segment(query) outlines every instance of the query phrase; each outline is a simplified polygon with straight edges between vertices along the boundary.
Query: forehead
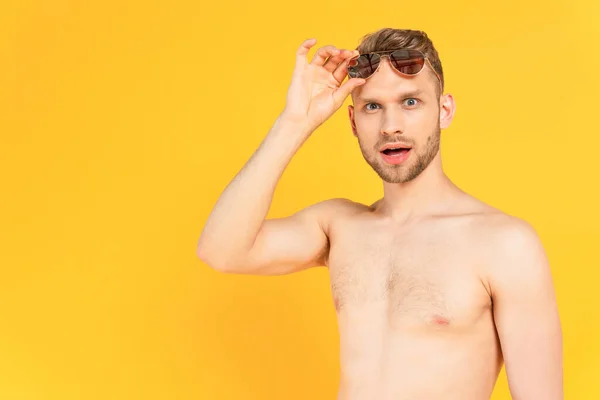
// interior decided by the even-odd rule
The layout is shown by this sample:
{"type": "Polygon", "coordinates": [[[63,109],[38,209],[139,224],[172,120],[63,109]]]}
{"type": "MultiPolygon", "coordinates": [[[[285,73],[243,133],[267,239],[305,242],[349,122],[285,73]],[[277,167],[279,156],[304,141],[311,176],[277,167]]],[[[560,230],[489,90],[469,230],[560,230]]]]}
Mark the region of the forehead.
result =
{"type": "Polygon", "coordinates": [[[385,99],[389,97],[395,98],[409,94],[417,96],[435,98],[437,79],[425,65],[424,70],[414,76],[404,76],[400,74],[392,68],[388,60],[383,58],[378,70],[367,80],[365,84],[358,87],[352,93],[352,98],[356,101],[362,101],[370,99],[385,99]]]}

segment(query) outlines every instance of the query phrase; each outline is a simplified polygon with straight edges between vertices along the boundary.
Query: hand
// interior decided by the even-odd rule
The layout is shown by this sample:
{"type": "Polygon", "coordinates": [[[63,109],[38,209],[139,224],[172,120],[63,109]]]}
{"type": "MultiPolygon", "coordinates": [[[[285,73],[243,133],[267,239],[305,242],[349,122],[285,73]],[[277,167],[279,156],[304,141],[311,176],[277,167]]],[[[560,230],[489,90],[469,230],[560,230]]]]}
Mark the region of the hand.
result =
{"type": "Polygon", "coordinates": [[[307,63],[307,54],[311,47],[316,43],[316,39],[310,39],[303,42],[296,54],[296,62],[290,86],[288,90],[285,109],[282,114],[282,118],[300,123],[311,133],[339,109],[349,94],[357,87],[365,83],[365,79],[352,78],[342,83],[347,74],[346,67],[349,59],[358,54],[358,51],[340,50],[333,46],[325,46],[317,50],[311,62],[307,63]]]}

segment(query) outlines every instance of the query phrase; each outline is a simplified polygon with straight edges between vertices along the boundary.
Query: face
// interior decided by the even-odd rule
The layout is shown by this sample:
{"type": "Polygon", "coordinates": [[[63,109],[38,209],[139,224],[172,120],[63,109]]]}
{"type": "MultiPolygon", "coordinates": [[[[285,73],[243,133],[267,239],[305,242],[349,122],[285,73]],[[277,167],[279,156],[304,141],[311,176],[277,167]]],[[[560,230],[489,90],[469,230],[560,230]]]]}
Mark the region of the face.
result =
{"type": "Polygon", "coordinates": [[[454,114],[454,102],[451,95],[439,96],[439,81],[429,69],[421,71],[418,75],[408,77],[401,75],[392,68],[387,58],[383,58],[379,69],[364,84],[353,91],[352,95],[354,106],[349,106],[349,114],[353,133],[358,138],[360,149],[366,161],[386,183],[404,183],[412,180],[428,167],[439,153],[441,129],[448,126],[454,114]],[[404,147],[410,147],[409,151],[403,155],[389,156],[381,151],[384,145],[397,142],[404,147]]]}

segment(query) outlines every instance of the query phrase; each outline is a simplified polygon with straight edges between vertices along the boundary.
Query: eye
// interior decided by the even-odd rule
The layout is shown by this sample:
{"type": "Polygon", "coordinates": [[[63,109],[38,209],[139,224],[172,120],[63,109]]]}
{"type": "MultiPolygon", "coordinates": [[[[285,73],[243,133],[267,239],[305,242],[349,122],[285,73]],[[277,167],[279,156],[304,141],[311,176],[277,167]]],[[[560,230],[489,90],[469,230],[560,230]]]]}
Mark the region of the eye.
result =
{"type": "Polygon", "coordinates": [[[380,106],[376,103],[368,103],[365,105],[365,109],[368,111],[371,111],[376,109],[380,106]],[[372,106],[377,106],[375,107],[370,107],[372,106]]]}
{"type": "Polygon", "coordinates": [[[412,107],[416,106],[418,103],[418,99],[412,98],[407,98],[409,99],[405,99],[404,102],[407,106],[412,107]]]}

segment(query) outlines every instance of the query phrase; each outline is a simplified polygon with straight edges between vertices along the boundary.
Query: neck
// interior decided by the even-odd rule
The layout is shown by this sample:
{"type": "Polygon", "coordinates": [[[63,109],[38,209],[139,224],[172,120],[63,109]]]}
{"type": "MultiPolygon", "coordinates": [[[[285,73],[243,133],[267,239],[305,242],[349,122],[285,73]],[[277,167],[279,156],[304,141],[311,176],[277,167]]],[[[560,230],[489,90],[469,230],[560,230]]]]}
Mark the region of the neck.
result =
{"type": "Polygon", "coordinates": [[[393,183],[383,182],[384,196],[376,205],[376,212],[397,221],[407,222],[418,218],[440,213],[450,209],[450,203],[464,192],[455,185],[443,171],[440,152],[419,176],[409,182],[401,183],[393,183]]]}

